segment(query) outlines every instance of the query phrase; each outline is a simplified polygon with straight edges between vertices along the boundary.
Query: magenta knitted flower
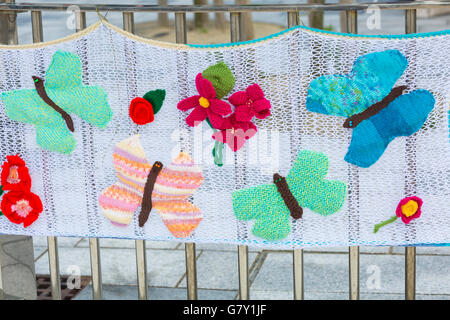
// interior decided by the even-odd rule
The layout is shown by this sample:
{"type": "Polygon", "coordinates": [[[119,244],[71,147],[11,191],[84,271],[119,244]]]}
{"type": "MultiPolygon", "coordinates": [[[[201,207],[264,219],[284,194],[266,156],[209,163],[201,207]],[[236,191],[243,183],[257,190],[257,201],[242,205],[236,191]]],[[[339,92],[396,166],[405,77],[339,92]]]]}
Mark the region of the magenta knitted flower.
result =
{"type": "Polygon", "coordinates": [[[255,135],[257,131],[257,127],[250,121],[246,122],[241,122],[236,120],[235,113],[225,119],[223,129],[214,133],[212,137],[213,139],[222,143],[227,143],[231,150],[235,152],[242,148],[245,142],[245,141],[249,139],[255,135]]]}
{"type": "Polygon", "coordinates": [[[412,220],[420,217],[421,215],[421,209],[423,202],[419,197],[413,196],[411,197],[407,197],[401,200],[398,205],[396,209],[396,213],[397,217],[400,217],[405,224],[409,224],[412,220]]]}
{"type": "Polygon", "coordinates": [[[271,114],[270,110],[271,106],[270,101],[264,97],[264,93],[258,84],[253,84],[248,87],[245,91],[240,91],[236,92],[229,97],[229,102],[235,106],[236,121],[246,122],[251,121],[254,116],[259,119],[263,119],[267,117],[271,114]]]}
{"type": "Polygon", "coordinates": [[[213,128],[218,129],[222,129],[224,121],[224,117],[232,112],[231,106],[226,102],[216,98],[216,92],[211,82],[205,78],[204,79],[200,72],[196,77],[195,81],[197,90],[199,95],[189,97],[179,102],[177,108],[182,111],[193,110],[186,119],[187,124],[192,127],[197,125],[201,122],[208,118],[213,128]]]}

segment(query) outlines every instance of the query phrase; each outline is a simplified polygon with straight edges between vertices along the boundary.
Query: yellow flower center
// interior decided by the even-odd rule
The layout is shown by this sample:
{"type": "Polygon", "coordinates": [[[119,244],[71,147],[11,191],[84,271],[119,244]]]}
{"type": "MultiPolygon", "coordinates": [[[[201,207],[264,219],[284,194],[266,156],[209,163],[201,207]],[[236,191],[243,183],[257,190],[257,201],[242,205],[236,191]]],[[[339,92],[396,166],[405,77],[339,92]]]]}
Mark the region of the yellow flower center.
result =
{"type": "Polygon", "coordinates": [[[413,200],[409,200],[407,203],[401,206],[401,210],[403,214],[407,217],[409,217],[416,213],[418,209],[418,205],[416,201],[413,200]]]}
{"type": "Polygon", "coordinates": [[[204,108],[208,108],[210,106],[210,102],[204,97],[200,97],[199,100],[200,107],[201,105],[204,108]]]}

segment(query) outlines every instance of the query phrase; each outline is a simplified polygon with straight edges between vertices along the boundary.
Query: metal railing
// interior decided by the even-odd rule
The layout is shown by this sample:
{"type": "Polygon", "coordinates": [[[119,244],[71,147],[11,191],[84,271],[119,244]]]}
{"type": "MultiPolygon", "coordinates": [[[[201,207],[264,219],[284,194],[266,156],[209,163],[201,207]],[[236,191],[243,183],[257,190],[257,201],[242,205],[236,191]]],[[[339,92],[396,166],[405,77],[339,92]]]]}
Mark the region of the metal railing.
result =
{"type": "MultiPolygon", "coordinates": [[[[82,4],[78,5],[80,11],[75,13],[77,21],[77,32],[86,28],[86,12],[110,11],[122,12],[123,18],[123,29],[134,34],[134,13],[141,12],[167,12],[174,13],[176,43],[187,43],[186,14],[194,12],[230,12],[230,42],[240,41],[241,29],[241,12],[286,12],[288,28],[299,24],[299,12],[307,11],[340,11],[346,13],[346,33],[357,33],[357,11],[368,9],[373,3],[357,3],[353,4],[331,4],[319,5],[296,4],[256,5],[222,6],[194,6],[180,5],[168,6],[146,5],[108,5],[82,4]]],[[[17,27],[15,18],[18,13],[31,12],[33,42],[43,42],[42,11],[65,11],[69,8],[70,4],[35,4],[31,3],[15,4],[10,0],[0,4],[0,13],[10,15],[8,30],[8,44],[18,44],[17,27]]],[[[376,3],[377,7],[382,10],[405,10],[405,33],[416,33],[416,10],[423,8],[434,8],[445,7],[450,8],[450,2],[439,2],[435,1],[417,2],[382,3],[376,3]]],[[[148,284],[145,240],[135,240],[138,290],[138,299],[148,299],[148,284]]],[[[93,299],[102,299],[102,284],[99,239],[92,237],[89,241],[92,279],[93,299]]],[[[197,279],[195,243],[185,243],[185,249],[187,288],[187,297],[192,300],[197,299],[197,279]]],[[[57,241],[57,237],[48,237],[48,250],[53,299],[61,299],[61,290],[57,241]]],[[[415,247],[405,247],[405,299],[410,300],[415,299],[416,270],[416,254],[415,247]]],[[[248,261],[248,246],[238,245],[239,298],[245,300],[250,299],[248,261]]],[[[349,299],[359,299],[360,286],[359,277],[359,246],[349,247],[349,299]]],[[[304,299],[303,253],[303,249],[294,249],[293,254],[293,276],[294,299],[304,299]]]]}

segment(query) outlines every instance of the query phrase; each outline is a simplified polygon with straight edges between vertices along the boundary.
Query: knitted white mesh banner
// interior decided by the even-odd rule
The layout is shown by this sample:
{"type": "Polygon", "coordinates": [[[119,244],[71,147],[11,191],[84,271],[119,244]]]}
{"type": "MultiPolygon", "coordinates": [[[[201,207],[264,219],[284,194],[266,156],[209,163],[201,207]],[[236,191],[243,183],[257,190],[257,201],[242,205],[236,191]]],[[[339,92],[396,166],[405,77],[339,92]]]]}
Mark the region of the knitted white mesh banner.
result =
{"type": "MultiPolygon", "coordinates": [[[[7,155],[19,155],[25,162],[32,180],[31,192],[40,197],[44,210],[30,226],[13,223],[4,215],[0,217],[0,233],[11,234],[118,238],[240,244],[278,248],[317,246],[450,244],[450,155],[449,132],[450,74],[450,31],[418,35],[390,37],[369,37],[327,33],[300,27],[257,41],[232,45],[192,46],[155,42],[134,36],[106,23],[97,24],[76,35],[56,41],[28,46],[0,46],[0,93],[4,93],[0,105],[0,161],[5,162],[7,155]],[[222,100],[227,102],[230,95],[258,83],[271,105],[271,115],[264,119],[252,119],[259,131],[236,152],[223,145],[223,166],[214,165],[212,130],[206,121],[195,127],[185,124],[190,111],[183,112],[176,108],[182,99],[198,94],[195,81],[197,74],[223,61],[230,69],[235,79],[234,88],[222,100]],[[330,111],[307,109],[307,97],[331,106],[345,96],[351,85],[323,84],[328,90],[310,89],[317,77],[349,74],[356,60],[368,54],[393,49],[408,65],[395,77],[396,68],[401,68],[401,62],[383,57],[378,64],[365,61],[370,68],[358,76],[365,95],[373,101],[363,109],[384,98],[393,86],[407,86],[402,95],[378,114],[389,120],[378,124],[376,140],[362,131],[373,116],[353,129],[343,128],[345,118],[330,111]],[[164,166],[156,181],[153,192],[153,207],[145,224],[140,226],[142,191],[134,194],[134,202],[120,212],[99,205],[102,191],[115,184],[123,191],[133,192],[132,187],[121,186],[113,162],[123,150],[136,157],[140,156],[148,161],[147,175],[155,160],[164,166]],[[129,117],[130,100],[156,89],[165,89],[166,95],[162,107],[150,124],[136,125],[129,117]],[[32,75],[44,80],[48,96],[72,116],[74,132],[70,132],[61,117],[55,122],[43,115],[35,118],[41,107],[59,116],[36,92],[39,83],[32,75]],[[57,51],[80,58],[83,85],[93,89],[91,93],[69,85],[75,77],[63,62],[47,72],[57,51]],[[351,164],[345,160],[352,137],[357,129],[363,141],[358,150],[362,158],[380,148],[385,151],[369,166],[351,164]],[[275,172],[285,177],[293,198],[303,210],[302,218],[294,219],[272,179],[275,172]],[[171,191],[173,197],[163,198],[169,191],[161,186],[165,179],[184,170],[190,172],[186,188],[194,188],[184,195],[171,191]],[[373,75],[384,81],[394,78],[387,92],[377,97],[364,82],[370,82],[373,75]],[[110,104],[112,118],[107,109],[87,108],[84,116],[70,108],[110,104]],[[61,144],[66,137],[74,150],[66,153],[48,150],[61,144]],[[411,124],[410,114],[421,113],[431,103],[432,108],[418,124],[411,124]],[[398,209],[408,223],[400,218],[374,232],[374,226],[395,216],[398,209]],[[402,115],[393,105],[402,98],[413,110],[402,115]],[[401,123],[415,134],[389,138],[389,132],[402,132],[401,123]],[[13,115],[22,112],[22,117],[33,121],[15,121],[13,115]],[[54,127],[65,132],[65,138],[52,134],[54,127]],[[387,142],[394,138],[385,149],[372,140],[387,142]],[[337,183],[320,185],[322,177],[337,183]],[[187,208],[190,216],[182,217],[181,212],[187,208]],[[44,128],[37,138],[37,125],[44,128]],[[181,206],[170,209],[171,201],[181,206]],[[412,93],[421,88],[424,95],[412,93]],[[66,91],[58,90],[58,86],[67,86],[66,91]],[[414,202],[412,195],[423,200],[414,202]],[[199,166],[193,167],[189,157],[199,166]],[[193,229],[185,235],[185,227],[193,229]]],[[[10,210],[26,215],[28,211],[16,203],[10,210]]],[[[127,200],[119,195],[114,200],[119,208],[127,200]]],[[[147,176],[140,182],[143,189],[147,176]]]]}

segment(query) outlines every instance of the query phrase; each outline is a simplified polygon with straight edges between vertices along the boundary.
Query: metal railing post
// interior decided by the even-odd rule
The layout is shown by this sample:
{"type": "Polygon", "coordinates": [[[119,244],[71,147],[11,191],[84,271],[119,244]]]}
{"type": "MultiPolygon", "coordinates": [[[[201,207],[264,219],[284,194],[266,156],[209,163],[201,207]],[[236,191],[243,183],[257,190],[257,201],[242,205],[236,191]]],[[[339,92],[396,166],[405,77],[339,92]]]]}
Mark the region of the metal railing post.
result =
{"type": "MultiPolygon", "coordinates": [[[[198,300],[197,278],[196,257],[196,248],[195,243],[185,243],[185,256],[186,272],[187,294],[187,298],[190,300],[198,300]]],[[[183,44],[187,43],[186,13],[175,12],[175,29],[176,43],[180,43],[183,44]]]]}
{"type": "MultiPolygon", "coordinates": [[[[100,244],[98,238],[89,238],[90,262],[91,266],[92,286],[92,292],[94,300],[102,300],[102,286],[101,263],[100,244]]],[[[76,26],[75,31],[78,32],[86,28],[86,12],[82,11],[76,11],[75,16],[76,26]]]]}
{"type": "Polygon", "coordinates": [[[148,300],[148,284],[147,269],[146,246],[145,240],[135,240],[136,250],[136,264],[137,268],[138,290],[138,296],[140,300],[148,300]]]}
{"type": "MultiPolygon", "coordinates": [[[[5,37],[1,42],[3,42],[9,45],[13,45],[18,44],[17,20],[17,13],[13,12],[7,12],[9,13],[4,14],[5,16],[2,22],[3,22],[1,27],[5,29],[1,31],[5,37]]],[[[5,0],[6,4],[14,4],[16,0],[5,0]]]]}
{"type": "MultiPolygon", "coordinates": [[[[241,300],[249,300],[249,287],[248,264],[248,247],[244,245],[238,245],[238,262],[239,284],[239,296],[241,300]]],[[[230,12],[230,38],[231,42],[239,42],[241,34],[241,12],[230,12]]]]}
{"type": "MultiPolygon", "coordinates": [[[[294,300],[304,300],[304,284],[303,253],[303,249],[293,249],[293,280],[294,300]]],[[[291,28],[299,24],[299,14],[296,10],[287,12],[288,27],[291,28]]]]}
{"type": "MultiPolygon", "coordinates": [[[[359,300],[360,296],[360,254],[358,246],[351,246],[349,249],[349,298],[352,300],[359,300]]],[[[346,13],[346,17],[347,33],[357,33],[357,10],[347,10],[346,13]]],[[[354,169],[353,168],[350,170],[357,170],[356,168],[354,169]]],[[[357,171],[356,174],[356,180],[357,178],[357,171]]]]}
{"type": "Polygon", "coordinates": [[[82,11],[77,11],[76,13],[75,11],[76,27],[76,32],[78,32],[85,29],[86,27],[86,12],[82,11]]]}
{"type": "MultiPolygon", "coordinates": [[[[138,287],[138,298],[141,300],[148,300],[148,286],[147,263],[146,248],[146,244],[145,240],[135,240],[136,260],[137,279],[138,287]]],[[[123,29],[128,32],[133,33],[135,32],[134,16],[134,12],[123,12],[123,29]]]]}
{"type": "MultiPolygon", "coordinates": [[[[416,247],[405,247],[405,300],[415,300],[416,296],[416,247]]],[[[417,22],[416,18],[417,18],[415,9],[405,10],[405,33],[408,34],[417,32],[417,22]]],[[[415,147],[415,140],[411,137],[407,137],[407,144],[411,144],[414,149],[415,147]]],[[[412,163],[407,163],[411,166],[415,167],[415,163],[413,160],[412,163]]],[[[415,170],[411,170],[411,171],[415,172],[415,170]]]]}
{"type": "MultiPolygon", "coordinates": [[[[52,236],[47,237],[48,249],[49,266],[51,283],[52,297],[55,300],[61,300],[61,284],[60,279],[59,260],[58,253],[57,238],[52,236]]],[[[38,43],[43,41],[43,36],[42,15],[40,11],[31,11],[32,37],[34,43],[38,43]]]]}
{"type": "Polygon", "coordinates": [[[60,277],[59,260],[58,251],[57,238],[52,236],[47,237],[48,247],[49,266],[50,272],[51,287],[52,295],[53,300],[61,300],[61,286],[60,277]]]}
{"type": "Polygon", "coordinates": [[[299,24],[299,13],[296,11],[291,11],[287,12],[288,27],[290,28],[295,26],[299,24]]]}
{"type": "Polygon", "coordinates": [[[90,238],[89,241],[90,252],[91,272],[92,278],[93,300],[102,300],[102,284],[101,267],[100,246],[98,238],[90,238]]]}
{"type": "Polygon", "coordinates": [[[293,265],[294,287],[294,300],[303,300],[304,298],[304,270],[303,266],[304,262],[303,257],[303,250],[301,249],[296,249],[294,250],[293,251],[293,265]]]}
{"type": "Polygon", "coordinates": [[[132,12],[123,12],[123,29],[128,32],[133,33],[134,33],[134,13],[132,12]]]}

